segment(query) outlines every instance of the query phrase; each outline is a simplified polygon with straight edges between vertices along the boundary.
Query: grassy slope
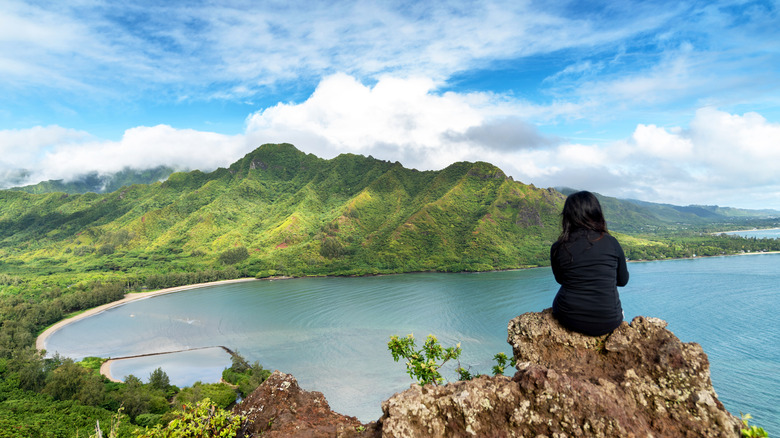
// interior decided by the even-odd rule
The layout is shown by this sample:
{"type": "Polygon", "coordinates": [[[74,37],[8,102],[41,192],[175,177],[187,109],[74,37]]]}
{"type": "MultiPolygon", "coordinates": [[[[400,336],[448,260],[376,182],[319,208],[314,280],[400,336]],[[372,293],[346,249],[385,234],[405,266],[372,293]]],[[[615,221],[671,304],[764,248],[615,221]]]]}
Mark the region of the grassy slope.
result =
{"type": "MultiPolygon", "coordinates": [[[[172,173],[164,183],[130,185],[108,194],[25,193],[18,191],[0,191],[0,290],[22,277],[30,289],[43,282],[62,286],[85,281],[119,279],[147,282],[149,276],[225,269],[226,251],[247,249],[234,266],[242,275],[351,275],[431,270],[446,271],[479,271],[543,265],[548,264],[548,247],[556,239],[564,195],[552,189],[540,189],[508,179],[501,170],[487,163],[457,162],[440,171],[416,171],[391,162],[346,153],[328,161],[302,152],[287,144],[268,145],[256,149],[228,168],[205,173],[199,171],[172,173]]],[[[744,220],[711,208],[685,208],[600,197],[611,229],[618,234],[631,258],[662,258],[768,249],[762,244],[712,238],[705,242],[698,232],[715,227],[739,227],[744,220]]]]}
{"type": "Polygon", "coordinates": [[[231,248],[246,247],[250,256],[237,266],[252,273],[310,275],[442,270],[447,271],[505,269],[546,263],[546,249],[557,234],[557,215],[564,197],[555,191],[537,189],[509,179],[498,168],[486,163],[456,163],[440,171],[421,172],[374,158],[347,154],[326,161],[283,144],[262,146],[227,168],[208,173],[198,172],[174,173],[163,183],[129,186],[108,194],[34,194],[0,190],[0,271],[14,276],[27,272],[69,279],[87,271],[93,278],[142,276],[160,272],[220,267],[219,255],[231,248]]]}

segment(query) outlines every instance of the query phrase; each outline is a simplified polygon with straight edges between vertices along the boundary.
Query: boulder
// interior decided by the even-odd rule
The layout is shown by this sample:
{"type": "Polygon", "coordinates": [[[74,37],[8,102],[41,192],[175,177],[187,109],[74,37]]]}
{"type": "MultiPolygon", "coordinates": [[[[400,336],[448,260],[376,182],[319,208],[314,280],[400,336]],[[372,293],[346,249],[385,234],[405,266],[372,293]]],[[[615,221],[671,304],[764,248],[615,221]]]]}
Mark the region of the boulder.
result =
{"type": "Polygon", "coordinates": [[[609,335],[592,337],[572,332],[561,326],[548,309],[539,313],[526,313],[509,322],[508,339],[517,362],[515,376],[482,376],[469,381],[458,381],[439,386],[412,384],[408,390],[396,394],[382,403],[383,416],[376,422],[362,424],[355,418],[332,412],[322,393],[301,390],[294,377],[277,371],[233,411],[248,416],[243,437],[444,437],[627,437],[646,438],[675,437],[739,437],[740,420],[725,410],[712,387],[707,356],[697,343],[681,343],[661,319],[637,317],[629,324],[624,322],[609,335]]]}
{"type": "Polygon", "coordinates": [[[609,335],[592,337],[572,332],[561,326],[548,309],[540,313],[526,313],[509,322],[508,341],[512,346],[518,369],[513,378],[484,376],[470,381],[456,382],[441,386],[427,385],[412,385],[409,390],[396,394],[382,404],[383,415],[377,425],[384,437],[676,437],[738,437],[740,421],[724,409],[712,387],[707,356],[698,344],[681,342],[666,326],[666,322],[656,318],[637,317],[629,324],[625,322],[609,335]]]}
{"type": "Polygon", "coordinates": [[[331,410],[323,394],[319,392],[302,390],[292,375],[274,371],[270,377],[233,409],[233,413],[244,415],[248,419],[240,436],[272,438],[279,437],[299,438],[364,437],[372,435],[366,433],[366,427],[356,418],[336,413],[331,410]]]}

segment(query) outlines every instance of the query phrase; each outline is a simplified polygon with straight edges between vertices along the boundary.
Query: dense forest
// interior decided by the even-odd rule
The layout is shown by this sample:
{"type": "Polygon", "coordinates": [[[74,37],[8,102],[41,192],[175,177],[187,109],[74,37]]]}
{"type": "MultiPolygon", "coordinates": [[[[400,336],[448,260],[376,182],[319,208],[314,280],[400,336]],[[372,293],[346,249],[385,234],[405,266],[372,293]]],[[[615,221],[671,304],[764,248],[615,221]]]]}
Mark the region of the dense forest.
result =
{"type": "MultiPolygon", "coordinates": [[[[119,299],[130,292],[242,277],[365,275],[423,271],[462,272],[547,266],[549,246],[558,236],[559,215],[568,189],[542,189],[513,180],[489,163],[458,162],[440,171],[419,171],[370,157],[345,154],[328,161],[302,152],[289,144],[263,145],[226,169],[172,173],[164,182],[128,185],[102,195],[58,183],[0,192],[0,437],[87,436],[94,432],[96,419],[107,429],[121,415],[121,436],[127,436],[133,429],[163,424],[181,413],[173,407],[208,399],[222,409],[234,402],[237,390],[246,393],[262,381],[267,372],[238,354],[224,376],[233,384],[200,384],[184,389],[169,386],[164,370],[112,384],[97,373],[101,358],[89,358],[79,363],[60,357],[46,357],[34,348],[34,338],[48,326],[75,313],[119,299]]],[[[630,260],[648,260],[780,250],[780,240],[744,238],[722,235],[716,232],[743,228],[780,226],[780,220],[773,213],[702,206],[679,207],[601,197],[611,231],[620,239],[630,260]]]]}

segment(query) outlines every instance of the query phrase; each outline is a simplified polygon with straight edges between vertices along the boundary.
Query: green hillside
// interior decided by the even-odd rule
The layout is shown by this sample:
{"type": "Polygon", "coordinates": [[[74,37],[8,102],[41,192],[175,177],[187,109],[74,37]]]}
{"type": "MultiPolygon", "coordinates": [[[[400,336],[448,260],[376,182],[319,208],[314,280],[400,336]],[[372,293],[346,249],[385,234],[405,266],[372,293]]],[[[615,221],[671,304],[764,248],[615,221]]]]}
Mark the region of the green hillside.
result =
{"type": "Polygon", "coordinates": [[[141,278],[178,271],[185,272],[232,267],[250,275],[310,275],[384,273],[432,270],[447,271],[478,271],[533,266],[546,263],[548,249],[558,232],[558,216],[564,197],[560,193],[515,182],[495,166],[485,163],[458,162],[440,171],[418,171],[369,157],[345,154],[328,161],[300,151],[288,144],[263,145],[229,167],[209,173],[197,171],[171,174],[165,182],[146,185],[132,185],[108,194],[25,193],[18,191],[0,191],[0,271],[8,275],[41,274],[53,278],[75,278],[86,272],[93,278],[141,278]]]}
{"type": "MultiPolygon", "coordinates": [[[[566,195],[552,189],[541,189],[514,181],[490,163],[457,162],[440,171],[419,171],[369,157],[346,154],[327,160],[303,153],[290,144],[266,144],[224,169],[173,173],[163,182],[130,185],[106,194],[31,193],[0,190],[0,290],[35,290],[43,285],[65,286],[98,280],[123,281],[130,287],[156,288],[240,276],[358,275],[422,271],[480,271],[548,265],[548,252],[559,231],[559,213],[566,195]]],[[[631,259],[653,259],[776,249],[777,242],[759,242],[703,235],[708,232],[770,221],[733,209],[685,208],[600,197],[612,231],[617,233],[631,259]]]]}
{"type": "MultiPolygon", "coordinates": [[[[620,199],[597,194],[607,219],[610,230],[634,235],[652,235],[656,237],[687,231],[694,231],[707,233],[740,229],[761,228],[771,228],[780,226],[780,210],[752,210],[727,207],[694,205],[684,206],[620,199]]],[[[557,190],[566,195],[577,191],[570,188],[558,188],[557,190]]]]}

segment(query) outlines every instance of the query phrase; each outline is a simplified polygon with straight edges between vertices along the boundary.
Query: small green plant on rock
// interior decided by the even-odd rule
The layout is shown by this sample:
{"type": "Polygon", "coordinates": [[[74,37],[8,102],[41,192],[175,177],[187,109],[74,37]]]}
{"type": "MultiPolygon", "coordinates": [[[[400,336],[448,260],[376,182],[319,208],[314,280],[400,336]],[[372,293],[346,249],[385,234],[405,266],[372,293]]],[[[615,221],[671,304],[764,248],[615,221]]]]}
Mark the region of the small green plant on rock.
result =
{"type": "Polygon", "coordinates": [[[403,338],[393,335],[387,345],[396,363],[401,358],[406,359],[407,373],[421,385],[431,383],[435,385],[444,382],[439,370],[447,361],[458,358],[462,351],[459,343],[454,347],[443,348],[434,335],[429,334],[422,348],[418,350],[412,333],[403,338]]]}
{"type": "Polygon", "coordinates": [[[472,374],[470,370],[470,367],[467,369],[459,365],[457,369],[455,371],[457,372],[458,376],[458,380],[464,381],[471,380],[480,376],[482,375],[478,373],[472,374]]]}
{"type": "Polygon", "coordinates": [[[748,420],[752,419],[752,416],[749,414],[744,414],[740,413],[743,426],[745,426],[741,430],[741,436],[744,438],[753,438],[768,437],[768,434],[763,428],[748,424],[748,420]]]}
{"type": "MultiPolygon", "coordinates": [[[[500,352],[493,357],[497,364],[492,369],[494,376],[503,375],[503,374],[507,365],[516,366],[516,360],[514,357],[510,358],[504,353],[500,352]]],[[[469,366],[469,370],[460,366],[455,370],[458,374],[458,380],[462,380],[464,381],[473,379],[481,376],[482,374],[478,373],[472,374],[469,366]]]]}
{"type": "Polygon", "coordinates": [[[516,364],[516,360],[513,356],[510,360],[505,353],[501,352],[495,355],[493,359],[497,362],[497,365],[493,366],[492,370],[494,375],[503,375],[504,372],[507,365],[508,364],[514,367],[516,364]]]}

